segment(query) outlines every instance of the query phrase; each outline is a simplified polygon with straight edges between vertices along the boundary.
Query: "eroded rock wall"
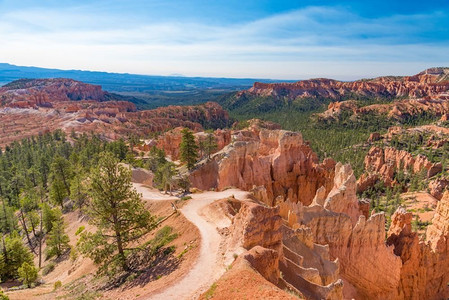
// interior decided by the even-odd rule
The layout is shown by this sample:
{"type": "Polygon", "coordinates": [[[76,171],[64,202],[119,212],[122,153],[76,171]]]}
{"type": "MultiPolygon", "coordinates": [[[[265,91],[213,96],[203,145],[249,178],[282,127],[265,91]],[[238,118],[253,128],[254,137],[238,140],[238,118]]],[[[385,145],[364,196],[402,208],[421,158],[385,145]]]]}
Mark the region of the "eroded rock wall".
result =
{"type": "MultiPolygon", "coordinates": [[[[241,138],[214,155],[211,161],[200,166],[192,173],[199,177],[192,181],[205,185],[200,179],[202,174],[216,175],[217,181],[209,184],[218,189],[233,186],[252,191],[263,204],[244,204],[234,219],[232,232],[236,232],[241,242],[249,248],[259,245],[279,252],[279,267],[284,275],[285,282],[298,290],[309,299],[441,299],[449,296],[447,287],[448,253],[449,195],[440,202],[432,225],[428,228],[427,241],[420,241],[418,235],[411,231],[411,219],[406,212],[399,211],[395,214],[388,236],[385,227],[385,217],[383,213],[369,214],[368,202],[356,199],[356,181],[351,167],[330,161],[319,164],[314,154],[298,134],[277,130],[269,132],[261,129],[240,131],[241,138]]],[[[408,164],[418,170],[428,166],[425,162],[415,159],[408,164]]],[[[385,162],[384,152],[379,160],[385,162]]]]}
{"type": "Polygon", "coordinates": [[[230,187],[235,187],[250,191],[255,186],[263,186],[265,190],[265,199],[259,199],[273,206],[275,198],[279,196],[285,199],[289,199],[294,202],[311,203],[317,189],[323,185],[328,193],[332,188],[335,163],[331,158],[319,163],[316,155],[303,140],[300,133],[278,130],[270,130],[258,127],[235,132],[233,135],[234,141],[213,156],[211,160],[201,164],[192,172],[191,179],[193,185],[199,188],[207,190],[213,188],[221,190],[230,187]],[[201,180],[205,176],[213,176],[217,179],[212,186],[210,181],[201,180]],[[217,173],[211,174],[212,170],[217,173]]]}

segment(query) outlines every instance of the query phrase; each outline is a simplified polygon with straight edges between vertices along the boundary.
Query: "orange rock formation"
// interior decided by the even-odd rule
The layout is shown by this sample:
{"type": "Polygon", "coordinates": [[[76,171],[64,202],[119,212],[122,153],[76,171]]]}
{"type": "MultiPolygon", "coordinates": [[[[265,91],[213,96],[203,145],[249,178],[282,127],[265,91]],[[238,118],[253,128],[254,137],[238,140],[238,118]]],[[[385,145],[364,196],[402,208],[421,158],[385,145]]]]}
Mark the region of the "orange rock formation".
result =
{"type": "Polygon", "coordinates": [[[366,155],[364,161],[366,173],[359,178],[358,185],[358,191],[361,192],[371,186],[379,179],[383,180],[387,186],[392,186],[394,183],[394,175],[396,171],[400,171],[416,173],[426,170],[427,177],[429,178],[443,171],[441,163],[432,163],[423,155],[414,156],[405,150],[400,150],[390,147],[382,148],[373,146],[366,155]]]}
{"type": "MultiPolygon", "coordinates": [[[[249,250],[258,246],[275,251],[279,254],[271,256],[274,260],[264,269],[259,267],[258,271],[272,282],[276,282],[274,267],[278,264],[283,276],[277,279],[277,284],[295,290],[309,299],[440,299],[449,297],[448,283],[449,223],[449,193],[445,194],[439,205],[432,224],[428,229],[426,241],[420,241],[417,233],[411,231],[411,216],[400,208],[395,214],[386,240],[385,217],[383,213],[368,215],[367,204],[356,197],[356,180],[350,166],[330,161],[320,164],[313,153],[304,142],[300,134],[278,130],[269,130],[262,128],[253,128],[234,133],[235,141],[214,155],[211,161],[200,164],[191,177],[194,185],[204,188],[234,186],[253,191],[260,204],[248,201],[241,204],[230,228],[230,238],[249,250]],[[214,176],[218,180],[210,180],[214,176]]],[[[414,159],[413,165],[418,169],[427,167],[425,162],[414,159]]]]}
{"type": "Polygon", "coordinates": [[[356,94],[363,97],[389,97],[393,98],[400,97],[421,98],[425,97],[434,98],[441,98],[446,96],[449,89],[448,70],[443,68],[438,68],[434,69],[430,69],[413,76],[401,77],[383,77],[367,80],[360,80],[352,82],[343,82],[324,78],[300,81],[295,83],[275,83],[269,84],[256,82],[253,87],[246,91],[240,92],[236,97],[251,96],[259,96],[279,98],[287,98],[292,100],[298,98],[320,98],[341,99],[356,94]]]}
{"type": "Polygon", "coordinates": [[[122,99],[123,97],[102,91],[100,87],[68,79],[41,79],[37,80],[19,80],[0,88],[0,126],[0,147],[12,141],[55,130],[62,129],[67,132],[94,132],[108,139],[116,139],[127,136],[132,133],[141,136],[145,136],[151,133],[160,132],[180,126],[187,127],[197,131],[205,126],[220,127],[229,124],[229,117],[226,111],[222,109],[220,105],[211,102],[196,106],[172,106],[159,108],[154,110],[138,111],[133,103],[125,101],[112,101],[112,99],[122,99]]]}

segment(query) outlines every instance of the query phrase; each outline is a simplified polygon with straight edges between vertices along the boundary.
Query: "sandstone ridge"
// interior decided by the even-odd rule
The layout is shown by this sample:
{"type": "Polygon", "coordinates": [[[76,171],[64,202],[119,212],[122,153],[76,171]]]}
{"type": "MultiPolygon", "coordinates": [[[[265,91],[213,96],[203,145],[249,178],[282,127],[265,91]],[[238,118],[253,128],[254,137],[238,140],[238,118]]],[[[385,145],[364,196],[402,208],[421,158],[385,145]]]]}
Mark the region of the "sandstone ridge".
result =
{"type": "Polygon", "coordinates": [[[449,89],[449,82],[446,68],[437,68],[433,69],[429,69],[413,76],[397,77],[390,76],[350,82],[343,82],[335,80],[322,78],[299,81],[294,83],[274,83],[270,84],[257,82],[249,90],[240,92],[236,97],[251,96],[256,96],[280,98],[285,97],[289,99],[304,98],[325,98],[338,100],[355,94],[364,97],[385,97],[394,98],[401,97],[418,98],[429,97],[433,99],[442,97],[448,93],[449,89]]]}
{"type": "Polygon", "coordinates": [[[192,183],[197,187],[222,189],[233,186],[252,191],[257,201],[248,200],[241,203],[232,219],[229,239],[235,244],[239,244],[249,251],[258,246],[278,253],[267,256],[272,259],[266,268],[255,267],[267,280],[280,286],[288,288],[309,299],[440,299],[449,296],[447,267],[448,243],[448,205],[449,193],[445,195],[438,206],[433,223],[429,228],[426,240],[419,240],[418,234],[411,230],[411,216],[401,207],[394,215],[388,234],[385,228],[385,217],[383,213],[369,213],[369,203],[356,199],[356,180],[350,166],[328,160],[320,163],[300,134],[281,130],[272,130],[256,127],[233,132],[233,142],[212,156],[211,160],[202,162],[191,174],[192,183]],[[283,276],[278,277],[277,265],[283,276]]]}
{"type": "Polygon", "coordinates": [[[103,91],[100,86],[91,85],[69,79],[38,79],[34,80],[19,80],[0,88],[0,122],[1,126],[0,139],[0,147],[12,141],[55,130],[61,129],[67,132],[93,132],[107,139],[113,140],[133,134],[140,136],[145,136],[151,133],[162,132],[180,126],[199,131],[206,127],[218,128],[229,125],[230,120],[227,112],[216,103],[210,102],[195,106],[169,106],[152,110],[138,111],[133,103],[126,101],[118,101],[112,100],[120,96],[103,91]],[[17,131],[23,133],[18,135],[17,131]]]}

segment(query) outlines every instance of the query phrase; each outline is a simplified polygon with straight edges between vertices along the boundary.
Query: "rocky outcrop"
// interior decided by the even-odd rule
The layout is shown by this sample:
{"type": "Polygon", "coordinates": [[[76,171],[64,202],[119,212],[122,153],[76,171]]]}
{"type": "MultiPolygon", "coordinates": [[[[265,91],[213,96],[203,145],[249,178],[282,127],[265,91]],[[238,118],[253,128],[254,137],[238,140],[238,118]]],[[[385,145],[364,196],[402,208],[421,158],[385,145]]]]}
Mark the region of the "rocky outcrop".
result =
{"type": "MultiPolygon", "coordinates": [[[[207,102],[203,104],[194,106],[173,106],[161,107],[151,110],[139,111],[135,116],[143,120],[148,119],[162,121],[167,119],[172,120],[181,120],[185,122],[190,121],[191,123],[200,124],[199,128],[205,127],[208,128],[223,128],[231,124],[230,123],[228,112],[221,107],[218,103],[212,102],[207,102]]],[[[192,126],[182,126],[185,127],[189,127],[193,129],[192,126]]]]}
{"type": "Polygon", "coordinates": [[[328,106],[328,110],[322,113],[317,115],[320,121],[327,120],[339,120],[344,112],[346,117],[348,113],[354,117],[369,115],[379,116],[383,115],[389,118],[401,121],[412,116],[431,115],[439,117],[449,114],[449,105],[446,99],[407,99],[405,100],[397,100],[391,103],[385,104],[378,104],[363,106],[359,107],[358,103],[353,100],[338,102],[331,102],[328,106]]]}
{"type": "MultiPolygon", "coordinates": [[[[68,79],[40,79],[36,80],[22,80],[10,83],[0,89],[0,147],[15,140],[51,131],[61,129],[69,133],[73,131],[80,133],[87,133],[94,132],[106,139],[112,140],[132,134],[140,136],[146,136],[178,127],[186,127],[199,132],[204,127],[210,127],[214,128],[229,125],[229,117],[226,111],[222,109],[220,105],[211,102],[195,106],[172,106],[160,108],[154,110],[138,111],[133,103],[126,101],[114,101],[124,99],[123,97],[103,91],[100,86],[91,85],[68,79]],[[21,132],[20,136],[16,132],[21,132]]],[[[223,144],[227,141],[224,137],[219,141],[223,144]]]]}
{"type": "Polygon", "coordinates": [[[88,84],[76,80],[60,78],[52,79],[23,79],[12,82],[0,88],[0,96],[3,106],[11,107],[28,108],[41,106],[46,107],[52,106],[57,102],[62,102],[88,100],[92,100],[101,102],[111,100],[124,100],[124,97],[106,92],[102,90],[101,86],[88,84]]]}
{"type": "Polygon", "coordinates": [[[449,193],[447,190],[439,202],[433,219],[432,220],[432,224],[428,227],[426,236],[432,247],[433,251],[446,252],[446,254],[449,250],[449,193]]]}
{"type": "MultiPolygon", "coordinates": [[[[258,246],[256,246],[240,255],[229,267],[228,271],[214,284],[214,288],[199,297],[203,300],[215,299],[219,300],[236,299],[283,299],[294,300],[299,298],[287,292],[288,287],[284,286],[278,284],[278,280],[283,280],[278,277],[279,270],[278,266],[279,260],[279,256],[276,251],[258,246]]],[[[304,299],[299,293],[298,295],[300,299],[304,299]]]]}
{"type": "Polygon", "coordinates": [[[132,168],[131,171],[132,179],[131,177],[132,182],[143,184],[152,187],[153,185],[153,181],[154,175],[151,171],[141,168],[132,168]]]}
{"type": "MultiPolygon", "coordinates": [[[[166,132],[161,135],[157,138],[156,145],[159,149],[164,149],[165,153],[173,160],[178,160],[180,157],[180,145],[182,141],[182,127],[179,127],[172,130],[166,132]]],[[[231,131],[227,129],[217,129],[212,133],[214,137],[217,147],[211,152],[214,153],[222,149],[227,145],[231,143],[231,131]]],[[[208,133],[201,131],[195,133],[195,139],[198,144],[207,138],[208,133]]],[[[200,155],[205,156],[205,154],[200,151],[200,155]]]]}
{"type": "Polygon", "coordinates": [[[379,140],[383,137],[379,134],[381,133],[375,132],[373,133],[371,133],[369,137],[368,142],[374,142],[379,140]]]}
{"type": "Polygon", "coordinates": [[[395,172],[399,171],[417,173],[425,170],[428,179],[442,171],[442,163],[432,163],[423,155],[414,156],[410,153],[404,150],[400,150],[390,147],[382,148],[373,146],[365,157],[364,161],[366,174],[363,174],[358,181],[358,191],[362,192],[375,183],[379,178],[388,186],[394,185],[394,178],[395,172]]]}
{"type": "Polygon", "coordinates": [[[313,205],[305,206],[300,203],[296,204],[287,201],[281,204],[280,211],[282,217],[287,219],[292,228],[304,226],[310,229],[313,237],[313,242],[322,245],[328,245],[330,258],[334,259],[338,258],[340,269],[340,276],[357,291],[357,295],[345,295],[345,297],[360,297],[368,299],[391,299],[390,294],[395,292],[400,278],[400,259],[394,255],[392,247],[387,247],[385,243],[385,219],[383,214],[375,214],[367,219],[355,195],[355,180],[351,167],[337,164],[333,187],[321,206],[320,201],[314,201],[313,205]]]}
{"type": "Polygon", "coordinates": [[[441,199],[443,196],[443,194],[446,189],[449,185],[449,180],[445,178],[438,178],[429,182],[429,193],[434,197],[437,199],[441,199]]]}
{"type": "Polygon", "coordinates": [[[182,139],[182,132],[183,128],[181,127],[177,127],[165,133],[158,137],[156,147],[164,150],[166,155],[170,157],[173,160],[178,160],[180,156],[180,146],[182,139]]]}
{"type": "Polygon", "coordinates": [[[417,233],[411,230],[412,213],[406,212],[404,208],[399,208],[392,217],[392,225],[388,234],[388,244],[394,246],[394,252],[401,258],[402,264],[400,271],[400,281],[395,299],[446,299],[449,294],[449,289],[447,285],[449,281],[449,274],[447,270],[449,267],[449,252],[448,233],[449,215],[448,211],[449,205],[449,195],[445,195],[438,205],[436,213],[431,225],[428,227],[427,236],[425,241],[420,240],[417,233]]]}
{"type": "Polygon", "coordinates": [[[255,270],[256,269],[265,279],[277,285],[280,277],[279,262],[279,252],[271,249],[264,248],[260,246],[255,246],[245,253],[242,254],[243,259],[247,260],[255,270]]]}
{"type": "Polygon", "coordinates": [[[239,244],[249,251],[239,256],[247,260],[265,278],[276,285],[288,288],[304,295],[308,299],[342,299],[342,282],[338,277],[338,261],[330,261],[328,250],[325,246],[313,244],[311,231],[306,228],[300,228],[292,229],[284,225],[279,212],[279,207],[270,208],[248,200],[242,202],[238,211],[233,218],[230,228],[229,244],[232,248],[239,244]],[[280,271],[283,274],[281,278],[280,271]]]}
{"type": "MultiPolygon", "coordinates": [[[[242,203],[230,229],[230,239],[248,249],[258,246],[274,250],[279,254],[279,268],[283,275],[277,282],[301,293],[308,299],[443,299],[449,296],[447,272],[448,267],[449,193],[441,200],[435,217],[427,232],[427,241],[420,241],[418,234],[411,230],[412,215],[400,208],[392,218],[392,224],[387,235],[385,227],[385,217],[383,213],[369,213],[369,202],[356,198],[356,181],[351,167],[330,161],[320,164],[299,135],[279,130],[269,131],[260,128],[235,132],[236,141],[214,155],[210,162],[200,165],[194,172],[219,179],[207,183],[219,188],[221,180],[241,188],[253,190],[256,198],[265,202],[260,204],[249,201],[242,203]],[[301,173],[313,183],[299,185],[301,173]],[[281,186],[285,193],[276,193],[275,186],[281,186]],[[307,198],[295,197],[297,190],[297,195],[308,194],[307,198]],[[276,176],[282,169],[284,177],[276,176]],[[225,173],[230,178],[222,179],[225,173]]],[[[268,278],[275,278],[272,268],[275,264],[270,263],[268,268],[260,271],[268,278]]],[[[425,168],[426,164],[421,160],[414,159],[411,167],[425,168]]],[[[384,151],[378,159],[385,164],[384,151]]],[[[194,183],[205,184],[198,178],[194,178],[194,183]]]]}
{"type": "Polygon", "coordinates": [[[282,238],[282,234],[281,230],[282,220],[279,214],[279,208],[272,208],[263,206],[259,204],[248,201],[242,202],[242,203],[238,213],[233,219],[230,229],[232,234],[230,239],[232,245],[240,245],[246,249],[250,249],[256,246],[272,249],[277,251],[281,251],[282,238]]]}
{"type": "MultiPolygon", "coordinates": [[[[440,68],[438,72],[427,72],[425,71],[413,76],[399,77],[382,77],[366,80],[361,80],[350,82],[343,82],[324,78],[305,80],[293,83],[264,83],[256,82],[253,87],[248,90],[240,92],[226,102],[227,107],[240,107],[252,99],[261,97],[274,100],[276,104],[281,105],[283,100],[294,101],[301,98],[308,98],[341,100],[356,96],[360,98],[394,98],[403,97],[412,98],[445,99],[446,95],[449,90],[449,82],[447,78],[448,69],[440,68]]],[[[253,104],[260,105],[260,101],[253,104]]]]}
{"type": "Polygon", "coordinates": [[[208,189],[215,188],[221,190],[228,187],[236,187],[246,190],[250,190],[255,186],[265,190],[259,194],[264,195],[264,199],[259,199],[272,206],[274,201],[278,196],[295,202],[301,202],[305,204],[310,204],[314,198],[316,190],[323,185],[328,193],[332,188],[335,163],[332,159],[326,159],[320,164],[316,155],[303,140],[300,133],[278,130],[270,130],[256,127],[234,132],[233,136],[234,142],[212,156],[211,160],[200,164],[191,174],[190,178],[193,185],[201,189],[208,189]]]}
{"type": "Polygon", "coordinates": [[[280,261],[280,266],[283,276],[283,280],[296,289],[308,299],[342,299],[343,295],[343,282],[339,277],[339,263],[338,259],[331,261],[328,247],[314,243],[312,233],[309,227],[297,227],[293,229],[284,225],[283,230],[283,255],[280,261]]]}

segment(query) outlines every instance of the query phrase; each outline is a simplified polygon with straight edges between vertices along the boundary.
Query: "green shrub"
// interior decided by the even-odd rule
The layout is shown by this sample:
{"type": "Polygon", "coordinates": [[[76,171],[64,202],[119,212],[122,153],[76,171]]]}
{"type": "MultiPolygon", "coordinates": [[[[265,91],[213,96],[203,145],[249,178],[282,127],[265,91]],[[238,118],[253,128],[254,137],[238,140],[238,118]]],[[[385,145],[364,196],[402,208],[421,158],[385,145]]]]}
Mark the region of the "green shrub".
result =
{"type": "Polygon", "coordinates": [[[71,246],[70,251],[70,258],[71,262],[73,262],[78,258],[79,254],[78,249],[77,251],[76,247],[71,246]]]}
{"type": "Polygon", "coordinates": [[[62,287],[62,282],[58,280],[58,282],[57,280],[54,284],[54,290],[56,290],[62,287]]]}
{"type": "Polygon", "coordinates": [[[86,226],[80,226],[75,233],[76,237],[77,236],[82,232],[84,231],[85,227],[86,226]]]}
{"type": "Polygon", "coordinates": [[[44,276],[52,272],[55,268],[56,264],[53,262],[51,262],[45,266],[42,271],[42,275],[44,276]]]}
{"type": "Polygon", "coordinates": [[[35,283],[38,277],[38,271],[36,267],[32,264],[30,264],[26,262],[24,262],[20,268],[18,270],[19,277],[22,282],[30,288],[31,288],[32,284],[35,283]]]}
{"type": "Polygon", "coordinates": [[[205,296],[206,299],[211,299],[214,295],[215,291],[217,287],[217,284],[215,283],[213,283],[210,288],[206,291],[205,296]]]}
{"type": "Polygon", "coordinates": [[[0,300],[9,300],[9,297],[8,296],[4,294],[4,293],[0,288],[0,300]]]}

